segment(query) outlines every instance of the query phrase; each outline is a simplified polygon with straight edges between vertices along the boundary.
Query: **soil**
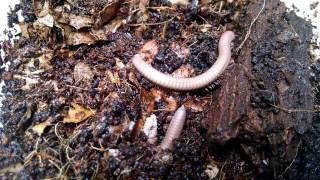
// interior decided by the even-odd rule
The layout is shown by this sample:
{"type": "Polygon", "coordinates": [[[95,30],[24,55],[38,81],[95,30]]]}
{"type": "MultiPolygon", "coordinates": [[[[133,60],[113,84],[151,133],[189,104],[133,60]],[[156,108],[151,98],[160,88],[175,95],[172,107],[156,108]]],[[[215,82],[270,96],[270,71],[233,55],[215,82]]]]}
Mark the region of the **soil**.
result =
{"type": "Polygon", "coordinates": [[[8,24],[18,23],[16,12],[21,9],[25,20],[19,24],[21,28],[20,38],[13,43],[4,40],[1,47],[7,54],[0,64],[9,63],[9,70],[0,69],[1,78],[7,84],[2,92],[6,95],[0,115],[0,160],[0,176],[4,179],[82,178],[87,179],[235,179],[317,179],[320,175],[319,170],[320,118],[316,110],[320,102],[319,82],[320,64],[308,52],[312,34],[312,25],[291,12],[278,0],[267,1],[261,15],[257,16],[263,6],[263,2],[238,0],[230,3],[222,1],[201,1],[197,6],[194,0],[190,6],[175,6],[163,1],[84,1],[80,0],[38,1],[23,0],[8,14],[8,24]],[[156,86],[138,73],[129,60],[150,40],[156,40],[159,51],[147,60],[161,72],[183,76],[194,76],[206,71],[218,56],[217,47],[219,37],[226,30],[233,30],[237,36],[233,44],[232,57],[233,61],[221,77],[206,89],[189,92],[178,92],[156,86]],[[187,109],[187,118],[181,137],[175,140],[173,149],[164,151],[159,148],[175,110],[183,104],[187,109]],[[157,116],[156,140],[152,141],[143,129],[145,122],[153,115],[157,116]],[[257,18],[253,27],[249,25],[257,18]],[[246,39],[248,31],[251,35],[246,39]]]}

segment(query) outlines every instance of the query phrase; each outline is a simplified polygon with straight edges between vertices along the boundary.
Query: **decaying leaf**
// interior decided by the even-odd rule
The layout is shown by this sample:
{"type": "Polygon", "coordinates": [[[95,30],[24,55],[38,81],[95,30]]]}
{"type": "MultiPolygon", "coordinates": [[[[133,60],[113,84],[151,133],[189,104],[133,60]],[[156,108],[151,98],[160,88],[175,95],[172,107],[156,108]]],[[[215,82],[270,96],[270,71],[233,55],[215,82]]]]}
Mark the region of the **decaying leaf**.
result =
{"type": "Polygon", "coordinates": [[[76,82],[83,81],[89,83],[93,79],[94,75],[94,74],[91,69],[90,66],[82,62],[80,62],[76,64],[74,68],[74,74],[73,72],[74,79],[76,82]]]}
{"type": "Polygon", "coordinates": [[[87,16],[79,16],[72,14],[71,14],[69,18],[70,21],[69,24],[78,30],[86,27],[91,27],[93,24],[94,23],[92,18],[91,18],[87,16]]]}
{"type": "Polygon", "coordinates": [[[70,45],[76,45],[85,44],[89,45],[94,44],[95,40],[95,39],[90,33],[80,32],[72,32],[68,34],[67,35],[67,44],[70,45]]]}
{"type": "Polygon", "coordinates": [[[39,67],[40,65],[40,68],[47,70],[52,69],[52,66],[49,64],[51,63],[49,63],[53,56],[53,52],[51,51],[47,51],[49,52],[44,53],[39,57],[38,58],[40,63],[39,67]]]}
{"type": "Polygon", "coordinates": [[[111,22],[104,26],[105,32],[107,34],[111,33],[115,33],[119,27],[120,27],[124,24],[124,20],[122,19],[115,19],[111,21],[111,22]]]}
{"type": "Polygon", "coordinates": [[[51,124],[50,121],[51,119],[50,118],[45,121],[41,123],[36,125],[33,127],[32,126],[32,131],[38,135],[39,136],[41,136],[46,128],[51,124]]]}
{"type": "Polygon", "coordinates": [[[21,33],[22,37],[29,38],[28,25],[25,23],[19,23],[19,26],[21,30],[21,33]]]}
{"type": "Polygon", "coordinates": [[[110,22],[111,23],[106,24],[103,28],[99,28],[99,29],[92,28],[90,34],[95,37],[96,40],[106,40],[108,39],[107,35],[113,33],[115,33],[118,29],[119,28],[124,24],[125,20],[119,19],[115,19],[110,22]]]}
{"type": "Polygon", "coordinates": [[[97,13],[96,17],[96,21],[95,26],[98,27],[102,26],[103,24],[108,22],[114,18],[119,9],[122,2],[122,0],[114,0],[112,3],[104,7],[101,11],[97,13]]]}
{"type": "Polygon", "coordinates": [[[96,113],[96,110],[91,109],[87,109],[77,104],[73,103],[72,102],[72,107],[70,107],[68,113],[66,117],[64,117],[63,122],[66,123],[79,123],[87,119],[92,116],[96,113]]]}
{"type": "Polygon", "coordinates": [[[51,28],[54,26],[54,17],[52,15],[48,14],[43,17],[37,19],[39,20],[37,20],[38,22],[51,28]]]}
{"type": "Polygon", "coordinates": [[[120,79],[118,73],[119,72],[116,72],[112,73],[112,72],[108,70],[107,73],[108,77],[111,82],[115,84],[119,84],[120,83],[120,79]]]}

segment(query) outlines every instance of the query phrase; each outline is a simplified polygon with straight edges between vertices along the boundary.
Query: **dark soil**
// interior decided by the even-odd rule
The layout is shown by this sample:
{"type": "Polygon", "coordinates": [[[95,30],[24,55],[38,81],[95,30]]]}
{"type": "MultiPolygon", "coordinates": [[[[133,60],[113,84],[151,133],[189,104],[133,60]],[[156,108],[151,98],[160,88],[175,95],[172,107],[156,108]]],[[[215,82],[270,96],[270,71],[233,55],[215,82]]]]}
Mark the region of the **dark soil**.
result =
{"type": "Polygon", "coordinates": [[[86,179],[213,179],[317,179],[319,172],[320,117],[314,110],[320,102],[320,93],[316,90],[319,86],[320,65],[309,56],[308,49],[312,34],[311,24],[287,11],[284,5],[277,0],[267,1],[264,11],[252,27],[250,36],[241,48],[237,49],[244,39],[250,25],[261,9],[262,2],[240,0],[220,5],[223,1],[205,1],[197,5],[173,7],[166,2],[156,1],[82,1],[78,0],[64,1],[34,1],[22,0],[8,16],[9,26],[17,22],[16,12],[21,9],[25,20],[19,23],[22,31],[13,46],[8,40],[1,44],[6,55],[0,64],[10,62],[9,71],[0,70],[0,74],[6,85],[3,92],[6,96],[0,115],[0,121],[4,127],[0,129],[0,176],[5,179],[81,178],[86,179]],[[188,65],[192,70],[186,75],[194,76],[203,72],[211,66],[218,55],[217,46],[219,38],[224,30],[233,30],[237,35],[233,48],[233,62],[220,79],[204,90],[189,92],[176,92],[156,86],[136,72],[130,60],[148,40],[156,40],[160,50],[151,61],[154,68],[166,73],[175,73],[188,65]],[[173,151],[161,151],[159,145],[164,136],[176,108],[183,104],[187,107],[187,119],[181,137],[175,140],[173,151]],[[154,114],[157,118],[157,141],[151,144],[142,129],[147,118],[154,114]],[[51,16],[54,20],[53,26],[42,21],[51,16]],[[186,49],[190,52],[185,55],[180,54],[186,49]]]}

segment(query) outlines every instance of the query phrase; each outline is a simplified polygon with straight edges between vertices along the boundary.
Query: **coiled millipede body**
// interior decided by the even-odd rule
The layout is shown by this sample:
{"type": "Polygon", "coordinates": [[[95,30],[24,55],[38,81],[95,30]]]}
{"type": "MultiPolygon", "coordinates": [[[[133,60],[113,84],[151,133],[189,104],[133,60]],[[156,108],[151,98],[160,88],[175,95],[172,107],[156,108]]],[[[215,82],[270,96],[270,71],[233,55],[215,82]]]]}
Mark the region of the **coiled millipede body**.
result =
{"type": "Polygon", "coordinates": [[[224,71],[227,67],[230,62],[231,56],[231,43],[235,36],[235,34],[231,31],[225,31],[222,35],[219,41],[219,55],[216,61],[212,66],[212,67],[202,74],[194,77],[186,78],[182,78],[172,77],[171,75],[165,74],[157,70],[148,64],[144,60],[143,55],[139,54],[133,55],[132,62],[136,69],[145,77],[154,83],[160,86],[170,89],[181,91],[186,91],[199,89],[207,86],[219,77],[224,71]]]}

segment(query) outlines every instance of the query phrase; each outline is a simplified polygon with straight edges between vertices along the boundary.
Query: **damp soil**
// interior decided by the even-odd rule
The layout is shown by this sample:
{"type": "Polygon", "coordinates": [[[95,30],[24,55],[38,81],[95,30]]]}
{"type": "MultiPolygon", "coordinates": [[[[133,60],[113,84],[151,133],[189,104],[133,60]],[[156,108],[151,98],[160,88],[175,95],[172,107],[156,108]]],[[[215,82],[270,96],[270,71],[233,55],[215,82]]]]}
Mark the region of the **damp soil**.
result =
{"type": "Polygon", "coordinates": [[[124,1],[38,0],[21,0],[20,4],[15,6],[8,15],[8,25],[19,24],[21,29],[18,40],[3,42],[1,47],[6,53],[0,64],[8,64],[8,69],[0,68],[1,79],[6,83],[2,93],[5,97],[0,115],[0,163],[0,176],[4,179],[80,178],[85,179],[277,179],[316,179],[320,176],[319,171],[320,118],[317,112],[320,97],[319,86],[320,64],[308,52],[312,36],[312,25],[286,9],[283,3],[277,0],[263,2],[240,0],[229,2],[215,0],[195,2],[187,6],[175,6],[163,1],[124,1]],[[217,43],[224,30],[233,30],[237,36],[232,46],[232,62],[222,76],[205,89],[189,92],[178,92],[159,87],[149,81],[136,71],[131,62],[131,57],[143,50],[143,45],[152,40],[156,40],[158,51],[145,60],[161,72],[183,77],[195,76],[204,72],[213,64],[218,55],[217,43]],[[164,151],[159,148],[175,110],[183,104],[187,110],[187,118],[180,138],[174,140],[174,149],[164,151]],[[152,117],[156,117],[156,137],[151,137],[145,129],[147,123],[152,117]],[[17,13],[21,9],[24,22],[18,22],[17,13]],[[262,7],[262,13],[257,17],[262,7]]]}

